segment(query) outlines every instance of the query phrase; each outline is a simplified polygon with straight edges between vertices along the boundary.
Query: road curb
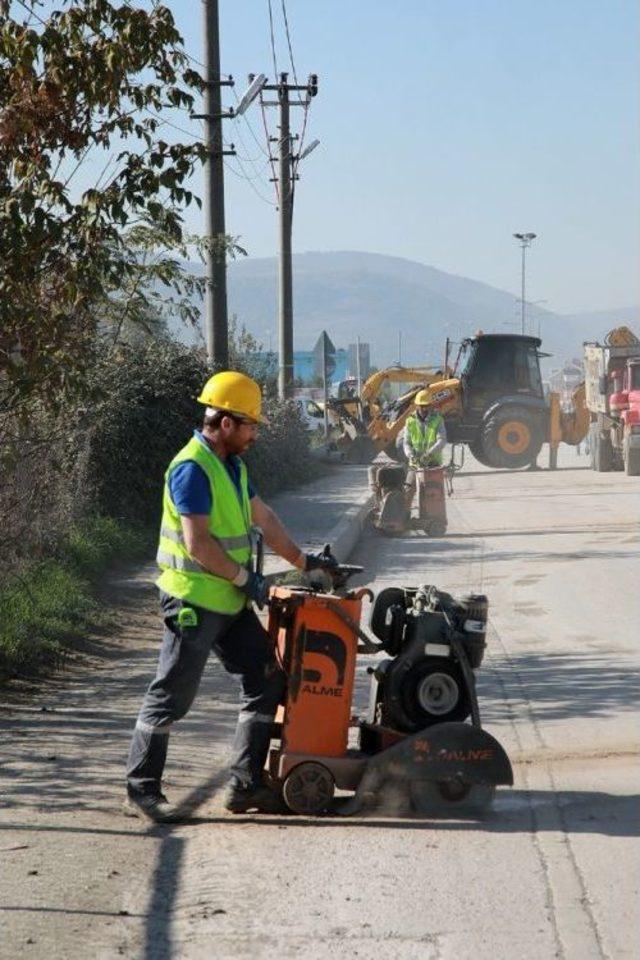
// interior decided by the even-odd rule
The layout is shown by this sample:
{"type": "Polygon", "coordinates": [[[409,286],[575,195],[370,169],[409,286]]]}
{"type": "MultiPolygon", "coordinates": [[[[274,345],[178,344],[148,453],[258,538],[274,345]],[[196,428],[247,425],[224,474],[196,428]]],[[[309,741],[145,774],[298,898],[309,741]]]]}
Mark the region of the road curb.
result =
{"type": "MultiPolygon", "coordinates": [[[[373,498],[367,495],[362,503],[349,506],[340,520],[330,529],[326,535],[318,539],[318,549],[325,543],[329,543],[333,553],[340,563],[345,563],[355,548],[360,539],[373,504],[373,498]]],[[[280,558],[268,556],[265,559],[265,574],[271,580],[292,572],[292,567],[272,566],[281,563],[280,558]]]]}
{"type": "Polygon", "coordinates": [[[329,532],[327,539],[332,548],[332,552],[341,563],[345,563],[355,548],[360,539],[373,503],[373,498],[368,495],[362,504],[347,509],[344,516],[329,532]]]}

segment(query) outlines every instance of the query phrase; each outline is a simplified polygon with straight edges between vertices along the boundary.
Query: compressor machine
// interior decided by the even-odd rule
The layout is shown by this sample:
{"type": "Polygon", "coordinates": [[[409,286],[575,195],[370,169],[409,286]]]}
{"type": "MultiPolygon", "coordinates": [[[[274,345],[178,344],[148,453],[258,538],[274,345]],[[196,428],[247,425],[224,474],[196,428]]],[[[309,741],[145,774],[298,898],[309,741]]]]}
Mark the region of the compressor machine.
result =
{"type": "Polygon", "coordinates": [[[458,599],[431,586],[383,589],[371,608],[370,627],[375,640],[360,628],[362,600],[374,596],[368,589],[347,590],[347,578],[363,569],[342,564],[331,571],[331,587],[272,587],[269,602],[269,630],[288,681],[281,723],[277,723],[268,762],[271,778],[281,787],[285,803],[294,813],[314,815],[329,811],[336,788],[356,793],[339,812],[350,813],[381,806],[390,790],[403,799],[402,810],[437,814],[443,808],[478,813],[492,801],[496,785],[513,783],[512,767],[502,746],[482,728],[473,674],[483,662],[488,606],[486,597],[472,594],[458,599]],[[371,685],[367,716],[353,718],[352,707],[357,656],[384,654],[369,670],[371,685]]]}

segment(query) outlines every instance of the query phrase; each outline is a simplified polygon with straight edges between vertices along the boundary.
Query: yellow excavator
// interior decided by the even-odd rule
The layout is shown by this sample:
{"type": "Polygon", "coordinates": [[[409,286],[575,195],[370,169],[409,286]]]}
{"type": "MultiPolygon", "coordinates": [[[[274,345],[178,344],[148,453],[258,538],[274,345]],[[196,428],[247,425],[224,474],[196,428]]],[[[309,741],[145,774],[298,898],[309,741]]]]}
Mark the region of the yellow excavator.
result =
{"type": "Polygon", "coordinates": [[[572,411],[562,411],[558,394],[545,395],[540,368],[540,339],[530,336],[479,333],[463,341],[452,370],[448,365],[448,349],[442,369],[393,367],[375,374],[364,385],[361,396],[329,401],[329,413],[343,429],[337,444],[343,449],[347,462],[367,463],[381,450],[396,459],[400,456],[398,440],[407,418],[414,408],[414,397],[422,388],[429,391],[445,419],[449,443],[468,445],[475,458],[485,465],[495,468],[514,469],[534,464],[544,442],[550,443],[549,467],[556,468],[558,443],[578,444],[585,436],[589,427],[589,415],[584,402],[584,384],[574,392],[572,411]],[[411,384],[397,399],[385,401],[382,388],[387,380],[411,384]]]}
{"type": "MultiPolygon", "coordinates": [[[[413,396],[426,385],[443,379],[443,371],[434,367],[407,367],[396,365],[374,373],[364,382],[359,396],[357,392],[357,381],[351,380],[340,383],[335,397],[329,397],[327,403],[329,423],[342,431],[336,443],[343,453],[346,462],[357,463],[368,463],[381,450],[386,450],[389,456],[394,457],[396,440],[413,405],[413,396]]],[[[316,416],[323,416],[324,404],[319,401],[313,404],[317,410],[316,416]]]]}

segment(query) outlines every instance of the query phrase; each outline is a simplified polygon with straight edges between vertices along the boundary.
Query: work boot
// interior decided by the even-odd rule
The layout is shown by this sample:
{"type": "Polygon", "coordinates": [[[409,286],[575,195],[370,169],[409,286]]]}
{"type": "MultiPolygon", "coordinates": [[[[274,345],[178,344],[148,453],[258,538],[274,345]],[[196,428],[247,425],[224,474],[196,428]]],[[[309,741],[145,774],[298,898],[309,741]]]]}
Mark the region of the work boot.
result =
{"type": "Polygon", "coordinates": [[[232,782],[227,789],[224,801],[224,808],[234,814],[252,812],[270,814],[280,814],[288,812],[286,806],[280,796],[266,785],[248,786],[232,782]]]}
{"type": "Polygon", "coordinates": [[[168,802],[167,798],[161,793],[147,795],[129,790],[123,805],[123,812],[126,816],[137,817],[157,823],[169,823],[187,819],[187,815],[181,816],[178,808],[168,802]]]}

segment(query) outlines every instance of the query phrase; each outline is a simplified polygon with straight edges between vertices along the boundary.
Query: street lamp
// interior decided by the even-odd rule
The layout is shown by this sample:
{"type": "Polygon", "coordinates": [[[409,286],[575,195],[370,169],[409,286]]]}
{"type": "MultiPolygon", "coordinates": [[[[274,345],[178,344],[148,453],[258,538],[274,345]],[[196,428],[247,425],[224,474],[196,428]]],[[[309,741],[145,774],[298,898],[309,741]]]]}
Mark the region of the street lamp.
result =
{"type": "Polygon", "coordinates": [[[527,233],[514,233],[513,237],[519,241],[521,247],[522,253],[521,280],[521,334],[525,335],[525,256],[526,250],[531,244],[537,235],[531,231],[527,233]]]}

